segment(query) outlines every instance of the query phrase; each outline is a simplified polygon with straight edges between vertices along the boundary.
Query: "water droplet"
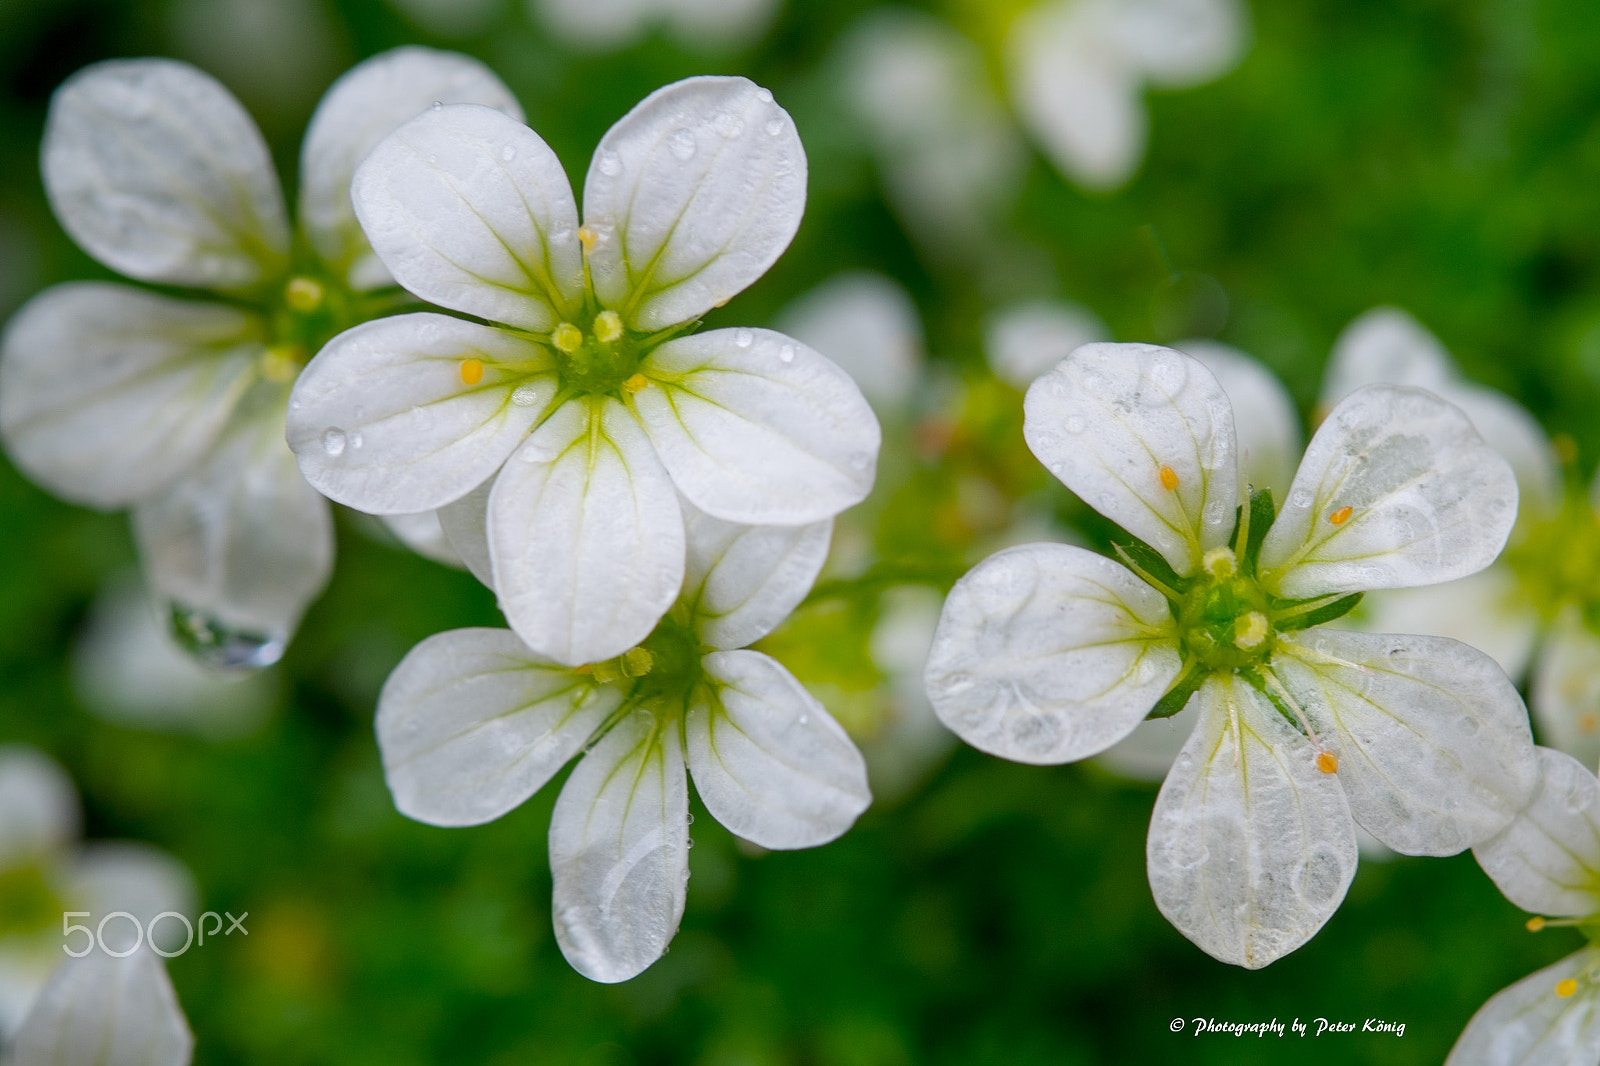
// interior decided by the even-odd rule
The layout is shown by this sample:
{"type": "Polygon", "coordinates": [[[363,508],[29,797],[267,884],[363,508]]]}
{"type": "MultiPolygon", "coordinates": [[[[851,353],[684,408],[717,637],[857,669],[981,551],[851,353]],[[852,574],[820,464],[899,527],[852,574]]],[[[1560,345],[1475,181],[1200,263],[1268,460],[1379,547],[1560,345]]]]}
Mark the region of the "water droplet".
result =
{"type": "Polygon", "coordinates": [[[539,400],[538,390],[531,385],[525,384],[516,387],[513,391],[511,397],[513,404],[523,407],[530,407],[535,405],[539,400]]]}
{"type": "Polygon", "coordinates": [[[614,176],[621,172],[622,166],[621,160],[614,151],[607,150],[600,154],[597,161],[598,171],[607,176],[614,176]]]}
{"type": "Polygon", "coordinates": [[[696,819],[694,815],[691,811],[687,816],[687,824],[692,825],[696,819]]]}
{"type": "Polygon", "coordinates": [[[437,154],[429,154],[427,158],[428,164],[432,165],[436,165],[438,161],[437,154]]]}
{"type": "Polygon", "coordinates": [[[504,145],[500,151],[500,156],[503,161],[508,162],[512,161],[516,155],[516,149],[510,145],[504,145]]]}
{"type": "Polygon", "coordinates": [[[739,328],[735,334],[735,343],[738,348],[749,348],[753,342],[754,335],[752,330],[745,328],[739,328]]]}
{"type": "Polygon", "coordinates": [[[218,669],[236,671],[253,671],[263,669],[279,661],[286,647],[287,635],[280,632],[258,632],[230,626],[215,618],[176,602],[168,603],[170,630],[175,640],[184,651],[203,664],[218,669]]]}
{"type": "Polygon", "coordinates": [[[809,716],[806,714],[801,714],[798,719],[798,723],[803,726],[809,724],[809,716]]]}
{"type": "Polygon", "coordinates": [[[349,442],[351,447],[355,449],[361,448],[364,443],[363,435],[358,431],[350,433],[349,442]]]}
{"type": "Polygon", "coordinates": [[[337,427],[330,427],[324,432],[322,440],[324,450],[330,457],[337,457],[345,451],[347,440],[345,432],[337,427]]]}
{"type": "Polygon", "coordinates": [[[785,363],[791,363],[795,357],[795,349],[793,345],[784,344],[779,353],[780,360],[785,363]]]}
{"type": "Polygon", "coordinates": [[[693,133],[687,129],[679,129],[669,138],[669,148],[673,156],[680,161],[687,161],[695,155],[697,148],[697,143],[693,133]]]}
{"type": "Polygon", "coordinates": [[[692,849],[694,845],[694,841],[692,837],[687,837],[685,841],[685,849],[692,849]]]}
{"type": "Polygon", "coordinates": [[[771,92],[765,88],[759,88],[757,94],[757,99],[764,103],[770,103],[774,100],[771,92]]]}
{"type": "Polygon", "coordinates": [[[784,122],[778,118],[773,118],[766,122],[764,129],[768,135],[775,137],[781,134],[784,129],[784,122]]]}
{"type": "Polygon", "coordinates": [[[731,139],[738,136],[744,130],[744,122],[738,114],[730,111],[718,114],[713,120],[713,127],[718,134],[725,138],[731,139]]]}
{"type": "Polygon", "coordinates": [[[1313,502],[1313,497],[1311,492],[1302,489],[1294,492],[1291,497],[1291,502],[1294,506],[1302,508],[1310,507],[1313,502]]]}
{"type": "Polygon", "coordinates": [[[442,101],[438,100],[434,100],[431,105],[432,110],[438,110],[442,108],[442,101]]]}
{"type": "Polygon", "coordinates": [[[1204,508],[1204,517],[1207,522],[1214,523],[1220,523],[1226,518],[1228,509],[1226,504],[1222,501],[1212,501],[1204,508]]]}
{"type": "Polygon", "coordinates": [[[1464,716],[1457,721],[1458,729],[1463,733],[1469,735],[1475,735],[1480,729],[1480,723],[1474,718],[1470,716],[1464,716]]]}
{"type": "Polygon", "coordinates": [[[1083,432],[1085,425],[1084,420],[1076,415],[1066,417],[1063,423],[1065,429],[1070,433],[1077,434],[1083,432]]]}
{"type": "Polygon", "coordinates": [[[569,228],[563,228],[551,234],[551,242],[554,244],[566,244],[573,238],[573,231],[569,228]]]}

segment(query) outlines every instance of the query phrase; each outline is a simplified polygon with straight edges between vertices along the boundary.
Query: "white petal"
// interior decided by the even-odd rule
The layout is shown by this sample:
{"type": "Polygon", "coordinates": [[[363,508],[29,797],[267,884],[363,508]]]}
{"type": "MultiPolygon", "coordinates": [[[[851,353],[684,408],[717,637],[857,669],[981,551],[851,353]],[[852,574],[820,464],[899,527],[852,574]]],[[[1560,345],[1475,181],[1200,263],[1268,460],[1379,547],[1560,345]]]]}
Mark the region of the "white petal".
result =
{"type": "Polygon", "coordinates": [[[1487,445],[1460,410],[1421,390],[1373,385],[1350,395],[1332,412],[1313,437],[1289,493],[1260,551],[1260,572],[1264,585],[1280,595],[1298,598],[1324,594],[1432,584],[1472,574],[1490,565],[1505,543],[1517,515],[1517,483],[1510,466],[1487,445]]]}
{"type": "Polygon", "coordinates": [[[689,837],[686,778],[678,728],[641,710],[622,719],[578,764],[563,787],[551,819],[549,839],[555,931],[562,952],[573,967],[592,980],[610,983],[631,979],[661,956],[677,929],[685,907],[689,837]]]}
{"type": "Polygon", "coordinates": [[[1256,970],[1297,948],[1315,934],[1338,907],[1355,872],[1358,858],[1353,821],[1336,776],[1316,770],[1313,750],[1256,691],[1236,677],[1218,675],[1205,682],[1197,696],[1202,705],[1200,724],[1178,757],[1155,802],[1147,845],[1148,876],[1159,910],[1188,938],[1219,960],[1256,970]]]}
{"type": "Polygon", "coordinates": [[[672,27],[684,44],[699,49],[749,45],[769,27],[781,7],[780,0],[664,0],[662,7],[670,15],[672,27]]]}
{"type": "Polygon", "coordinates": [[[1184,354],[1152,345],[1095,343],[1080,347],[1051,372],[1036,380],[1026,394],[1024,434],[1030,448],[1052,473],[1092,507],[1159,552],[1181,576],[1194,572],[1206,550],[1227,544],[1235,524],[1238,490],[1234,422],[1228,399],[1209,370],[1184,354]],[[1168,489],[1169,474],[1176,478],[1176,487],[1168,489]]]}
{"type": "Polygon", "coordinates": [[[985,323],[984,346],[988,364],[997,377],[1019,390],[1026,390],[1033,381],[1056,366],[1073,351],[1084,344],[1109,340],[1110,334],[1103,322],[1088,308],[1068,302],[1051,300],[1012,305],[998,312],[985,323]]]}
{"type": "Polygon", "coordinates": [[[1560,508],[1562,493],[1560,462],[1548,435],[1528,410],[1500,392],[1470,383],[1450,382],[1437,389],[1438,396],[1462,409],[1491,448],[1507,460],[1517,478],[1522,512],[1551,517],[1560,508]]]}
{"type": "Polygon", "coordinates": [[[1404,854],[1450,855],[1481,842],[1503,829],[1531,796],[1538,777],[1523,701],[1498,665],[1478,650],[1444,637],[1399,636],[1320,630],[1309,636],[1280,635],[1271,666],[1300,705],[1325,746],[1339,759],[1337,773],[1356,821],[1381,842],[1404,854]]]}
{"type": "Polygon", "coordinates": [[[1077,760],[1102,751],[1131,732],[1177,676],[1181,667],[1173,620],[1164,598],[1120,565],[1095,553],[1064,545],[1034,544],[1010,548],[991,556],[958,581],[946,601],[926,666],[926,689],[940,719],[967,742],[984,751],[1021,762],[1058,763],[1077,760]]]}
{"type": "Polygon", "coordinates": [[[1570,605],[1560,613],[1548,631],[1531,677],[1529,703],[1542,742],[1594,767],[1600,760],[1600,638],[1588,627],[1578,606],[1570,605]]]}
{"type": "Polygon", "coordinates": [[[1239,413],[1235,430],[1246,483],[1257,489],[1270,487],[1281,498],[1289,486],[1303,446],[1298,412],[1286,388],[1270,370],[1244,352],[1216,341],[1200,339],[1181,342],[1175,347],[1198,360],[1216,377],[1234,411],[1239,413]]]}
{"type": "Polygon", "coordinates": [[[221,666],[264,666],[277,660],[307,606],[321,591],[331,573],[334,544],[331,516],[327,502],[306,483],[282,437],[282,399],[236,421],[200,468],[138,506],[133,515],[135,538],[154,597],[189,615],[190,625],[209,629],[221,642],[207,658],[221,666]]]}
{"type": "Polygon", "coordinates": [[[466,566],[452,546],[443,528],[438,510],[428,510],[412,514],[382,516],[382,524],[404,544],[419,555],[445,565],[460,568],[466,566]]]}
{"type": "Polygon", "coordinates": [[[114,951],[129,950],[141,936],[153,937],[156,946],[167,952],[180,950],[187,938],[185,924],[172,916],[155,921],[164,912],[174,912],[194,921],[198,916],[198,889],[190,870],[168,853],[146,843],[134,841],[112,841],[89,844],[76,855],[68,872],[65,896],[76,909],[90,911],[97,926],[106,915],[119,911],[131,914],[142,932],[135,932],[134,922],[119,917],[96,931],[101,942],[114,951]]]}
{"type": "Polygon", "coordinates": [[[1505,896],[1520,908],[1542,915],[1588,917],[1600,911],[1600,783],[1592,771],[1569,755],[1547,748],[1538,748],[1538,788],[1527,805],[1501,833],[1473,848],[1475,858],[1505,896]]]}
{"type": "Polygon", "coordinates": [[[1600,950],[1587,947],[1517,982],[1493,996],[1474,1015],[1450,1052],[1445,1066],[1578,1066],[1600,1060],[1600,990],[1594,973],[1600,965],[1600,950]],[[1579,992],[1566,998],[1556,995],[1556,987],[1568,979],[1579,981],[1579,992]]]}
{"type": "Polygon", "coordinates": [[[494,587],[511,627],[533,648],[568,666],[610,659],[641,642],[675,601],[682,582],[685,554],[684,525],[673,486],[633,417],[615,399],[599,404],[570,400],[530,437],[496,478],[487,509],[494,587]]]}
{"type": "Polygon", "coordinates": [[[846,732],[777,660],[753,651],[724,651],[708,654],[703,661],[709,683],[690,708],[685,723],[688,764],[698,792],[710,813],[735,834],[769,849],[816,847],[842,835],[871,802],[865,762],[846,732]]]}
{"type": "Polygon", "coordinates": [[[412,819],[440,826],[476,825],[496,819],[532,797],[578,751],[621,700],[621,690],[598,686],[530,651],[511,631],[496,629],[461,629],[434,635],[413,648],[391,674],[380,696],[375,726],[387,781],[399,811],[412,819]]]}
{"type": "Polygon", "coordinates": [[[12,1052],[12,1066],[186,1066],[192,1059],[193,1039],[161,960],[151,951],[138,951],[120,959],[96,950],[85,957],[66,960],[54,973],[19,1030],[12,1052]]]}
{"type": "Polygon", "coordinates": [[[766,90],[743,78],[702,76],[677,82],[654,92],[608,130],[592,160],[584,188],[584,218],[600,237],[588,259],[595,290],[604,306],[616,309],[630,326],[649,331],[692,320],[732,297],[763,275],[793,239],[804,210],[807,171],[804,151],[792,120],[766,90]]]}
{"type": "Polygon", "coordinates": [[[438,511],[441,527],[451,547],[471,573],[486,586],[493,588],[493,571],[488,541],[487,520],[489,500],[495,481],[491,478],[453,503],[447,505],[438,511]]]}
{"type": "Polygon", "coordinates": [[[651,0],[534,0],[530,5],[556,37],[586,49],[599,50],[619,48],[642,32],[653,7],[651,0]]]}
{"type": "Polygon", "coordinates": [[[436,103],[473,103],[493,108],[520,122],[524,113],[509,89],[483,63],[464,55],[410,45],[385,52],[356,65],[335,81],[321,100],[307,130],[301,152],[300,219],[312,247],[323,260],[341,267],[355,288],[376,288],[388,274],[374,256],[355,216],[349,189],[357,166],[383,138],[436,103]]]}
{"type": "Polygon", "coordinates": [[[1096,762],[1122,776],[1141,781],[1160,782],[1166,778],[1174,762],[1196,727],[1200,714],[1199,702],[1191,700],[1181,711],[1169,717],[1141,722],[1129,735],[1099,755],[1096,762]]]}
{"type": "Polygon", "coordinates": [[[219,82],[190,65],[166,59],[109,60],[83,69],[64,82],[52,98],[41,155],[46,189],[56,216],[78,244],[112,269],[147,282],[238,290],[269,279],[285,265],[289,237],[281,191],[264,140],[246,112],[219,82]]]}
{"type": "Polygon", "coordinates": [[[252,369],[261,352],[261,323],[254,315],[220,304],[182,301],[117,284],[81,282],[52,287],[35,297],[13,317],[0,341],[0,429],[11,457],[23,471],[65,499],[100,507],[122,507],[151,493],[194,465],[211,446],[254,376],[252,369]]]}
{"type": "MultiPolygon", "coordinates": [[[[1490,655],[1513,680],[1524,677],[1542,626],[1541,619],[1515,571],[1504,565],[1494,565],[1474,575],[1435,585],[1370,593],[1361,602],[1362,629],[1372,632],[1426,634],[1456,639],[1490,655]]],[[[1600,759],[1600,746],[1594,754],[1600,759]]]]}
{"type": "Polygon", "coordinates": [[[828,555],[832,530],[831,520],[800,526],[747,526],[724,522],[684,504],[687,552],[682,601],[688,604],[696,631],[703,643],[718,649],[743,648],[768,634],[792,612],[808,594],[828,555]]]}
{"type": "Polygon", "coordinates": [[[1225,73],[1242,56],[1248,35],[1248,14],[1240,0],[1136,0],[1108,5],[1115,12],[1114,31],[1117,43],[1151,83],[1171,88],[1186,88],[1210,82],[1225,73]]]}
{"type": "Polygon", "coordinates": [[[880,408],[896,409],[911,403],[924,356],[922,328],[915,304],[899,283],[884,275],[866,271],[849,271],[835,276],[791,303],[779,322],[780,331],[825,356],[852,376],[868,400],[880,408]]]}
{"type": "Polygon", "coordinates": [[[0,871],[32,862],[64,847],[78,836],[81,826],[81,814],[76,789],[64,770],[50,757],[27,745],[13,743],[0,746],[0,871]]]}
{"type": "Polygon", "coordinates": [[[1335,342],[1326,371],[1319,406],[1328,411],[1353,391],[1371,384],[1391,384],[1435,391],[1455,377],[1455,365],[1444,346],[1411,315],[1399,308],[1380,306],[1363,313],[1346,326],[1335,342]]]}
{"type": "Polygon", "coordinates": [[[583,288],[583,267],[575,204],[564,170],[547,144],[531,129],[500,111],[477,104],[458,104],[425,111],[383,140],[357,168],[351,191],[355,212],[377,255],[400,284],[428,302],[541,333],[574,316],[583,288]]]}
{"type": "Polygon", "coordinates": [[[442,507],[488,479],[523,440],[556,391],[549,350],[503,330],[437,314],[421,313],[379,318],[336,336],[307,366],[294,385],[286,434],[307,480],[328,497],[370,514],[401,514],[442,507]],[[470,385],[463,379],[464,363],[477,359],[480,379],[470,385]]]}
{"type": "Polygon", "coordinates": [[[643,370],[651,384],[630,397],[633,407],[676,485],[696,506],[725,520],[753,524],[800,524],[829,518],[865,498],[872,487],[881,435],[875,415],[850,377],[826,358],[784,335],[767,330],[721,329],[670,341],[648,355],[643,370]]]}

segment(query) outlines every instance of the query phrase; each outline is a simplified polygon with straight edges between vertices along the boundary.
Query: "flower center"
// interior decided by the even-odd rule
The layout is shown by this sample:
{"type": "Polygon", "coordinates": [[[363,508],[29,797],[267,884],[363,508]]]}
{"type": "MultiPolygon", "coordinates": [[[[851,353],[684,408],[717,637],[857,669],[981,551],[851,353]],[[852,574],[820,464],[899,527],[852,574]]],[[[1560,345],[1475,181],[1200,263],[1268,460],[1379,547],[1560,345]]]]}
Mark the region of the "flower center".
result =
{"type": "Polygon", "coordinates": [[[603,683],[632,685],[631,695],[635,701],[665,704],[670,709],[684,709],[693,690],[703,677],[701,661],[703,649],[695,632],[668,615],[642,643],[617,658],[579,668],[603,683]]]}
{"type": "Polygon", "coordinates": [[[1202,574],[1178,603],[1178,624],[1181,643],[1186,653],[1216,671],[1231,671],[1260,664],[1269,658],[1273,648],[1274,630],[1269,618],[1269,598],[1254,578],[1240,573],[1234,553],[1229,548],[1217,548],[1205,554],[1202,574]]]}
{"type": "Polygon", "coordinates": [[[1591,504],[1580,492],[1569,493],[1560,513],[1533,526],[1517,545],[1507,550],[1504,557],[1519,577],[1520,585],[1544,618],[1553,618],[1566,603],[1576,603],[1584,608],[1585,618],[1592,625],[1600,620],[1600,520],[1591,504]]]}
{"type": "Polygon", "coordinates": [[[261,374],[266,380],[279,383],[292,381],[309,358],[334,336],[353,324],[350,294],[340,285],[309,275],[296,275],[289,278],[268,309],[269,343],[260,365],[261,374]]]}
{"type": "Polygon", "coordinates": [[[563,321],[551,334],[550,340],[558,353],[563,381],[589,394],[616,394],[620,389],[635,394],[649,383],[638,370],[645,349],[641,338],[630,333],[624,326],[619,315],[614,310],[602,310],[582,325],[563,321]]]}

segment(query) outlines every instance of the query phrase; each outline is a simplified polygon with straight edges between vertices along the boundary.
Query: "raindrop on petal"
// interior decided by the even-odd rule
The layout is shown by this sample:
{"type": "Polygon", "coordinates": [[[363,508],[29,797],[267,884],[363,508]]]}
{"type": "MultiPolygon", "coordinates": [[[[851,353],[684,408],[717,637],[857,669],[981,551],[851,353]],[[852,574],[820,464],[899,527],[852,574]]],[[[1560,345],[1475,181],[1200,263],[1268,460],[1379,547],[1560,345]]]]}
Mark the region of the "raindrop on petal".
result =
{"type": "Polygon", "coordinates": [[[748,348],[753,343],[754,335],[750,329],[744,328],[739,328],[735,334],[735,343],[738,348],[748,348]]]}
{"type": "Polygon", "coordinates": [[[215,618],[176,602],[168,603],[171,634],[180,647],[191,656],[205,665],[216,669],[236,671],[255,671],[274,665],[283,655],[287,642],[287,634],[280,632],[258,632],[232,627],[215,618]]]}
{"type": "Polygon", "coordinates": [[[323,434],[322,442],[324,450],[329,456],[334,457],[340,456],[345,451],[347,440],[345,432],[337,427],[329,427],[323,434]]]}

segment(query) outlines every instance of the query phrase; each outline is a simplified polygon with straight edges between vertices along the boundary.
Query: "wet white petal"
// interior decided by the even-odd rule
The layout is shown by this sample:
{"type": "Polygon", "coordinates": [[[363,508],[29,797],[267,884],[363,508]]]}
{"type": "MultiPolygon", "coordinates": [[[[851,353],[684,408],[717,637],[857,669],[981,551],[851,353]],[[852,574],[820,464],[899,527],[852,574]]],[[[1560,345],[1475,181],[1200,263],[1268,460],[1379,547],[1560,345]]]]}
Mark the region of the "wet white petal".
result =
{"type": "Polygon", "coordinates": [[[148,282],[238,290],[267,279],[284,266],[290,242],[282,196],[266,145],[250,117],[220,83],[192,66],[167,59],[132,59],[101,62],[73,74],[53,95],[41,155],[46,189],[56,216],[78,244],[116,271],[148,282]]]}
{"type": "Polygon", "coordinates": [[[1531,676],[1529,705],[1542,742],[1579,759],[1584,765],[1594,766],[1600,759],[1600,638],[1588,627],[1578,606],[1570,605],[1562,610],[1548,631],[1531,676]]]}
{"type": "Polygon", "coordinates": [[[453,550],[473,575],[486,586],[493,587],[493,574],[488,542],[487,521],[488,503],[495,482],[492,478],[453,503],[447,505],[438,511],[441,528],[453,550]]]}
{"type": "Polygon", "coordinates": [[[324,261],[338,265],[356,289],[374,288],[386,283],[389,275],[374,255],[357,221],[349,192],[356,167],[384,137],[437,102],[448,104],[473,103],[491,107],[520,122],[524,114],[510,90],[481,62],[461,54],[408,45],[385,52],[356,65],[333,83],[313,114],[301,152],[300,219],[311,245],[324,261]]]}
{"type": "Polygon", "coordinates": [[[301,373],[292,393],[286,434],[307,480],[330,498],[369,513],[402,514],[442,507],[488,479],[522,441],[556,391],[553,360],[547,349],[500,329],[437,314],[421,313],[372,320],[336,336],[301,373]]]}
{"type": "Polygon", "coordinates": [[[1084,344],[1109,340],[1110,334],[1104,323],[1088,308],[1068,302],[1051,300],[1012,305],[998,312],[985,323],[984,346],[988,364],[997,377],[1020,390],[1026,390],[1036,378],[1052,369],[1074,350],[1084,344]]]}
{"type": "Polygon", "coordinates": [[[1240,350],[1216,341],[1200,339],[1180,342],[1175,347],[1201,362],[1217,379],[1237,415],[1236,426],[1237,440],[1244,481],[1255,489],[1272,488],[1280,501],[1289,488],[1302,447],[1299,415],[1285,386],[1265,366],[1240,350]]]}
{"type": "Polygon", "coordinates": [[[56,970],[23,1023],[12,1050],[12,1066],[186,1066],[192,1059],[193,1039],[161,960],[151,951],[139,951],[120,959],[97,950],[82,958],[68,959],[56,970]]]}
{"type": "Polygon", "coordinates": [[[0,746],[0,871],[42,858],[64,847],[80,834],[81,814],[76,789],[64,770],[50,757],[30,746],[14,743],[0,746]]]}
{"type": "Polygon", "coordinates": [[[154,921],[165,912],[178,913],[193,922],[198,916],[199,892],[193,876],[183,864],[163,850],[135,840],[90,843],[75,856],[66,875],[65,897],[75,909],[90,911],[100,942],[113,951],[127,951],[142,938],[152,939],[161,950],[171,952],[180,950],[189,936],[184,923],[171,916],[154,921]],[[133,921],[121,917],[100,925],[105,916],[118,911],[133,915],[133,921]]]}
{"type": "Polygon", "coordinates": [[[835,276],[791,303],[778,323],[781,332],[800,341],[841,367],[854,379],[867,399],[881,409],[899,409],[911,401],[923,360],[922,326],[915,306],[901,284],[884,275],[866,271],[850,271],[835,276]]]}
{"type": "Polygon", "coordinates": [[[872,487],[881,435],[875,416],[851,378],[837,366],[801,343],[769,330],[722,329],[670,341],[650,353],[643,368],[651,383],[631,397],[632,405],[678,489],[698,507],[725,520],[754,524],[799,524],[827,519],[865,498],[872,487]]]}
{"type": "Polygon", "coordinates": [[[563,168],[547,144],[531,129],[500,111],[475,103],[428,109],[383,140],[357,168],[351,192],[355,212],[378,257],[401,285],[424,299],[451,309],[544,333],[575,313],[582,290],[582,257],[575,202],[563,168]]]}
{"type": "Polygon", "coordinates": [[[708,685],[698,692],[685,720],[686,753],[697,791],[711,814],[734,833],[769,849],[807,848],[830,841],[845,832],[871,801],[864,760],[849,737],[818,701],[776,660],[754,651],[720,651],[704,657],[708,685]]]}
{"type": "Polygon", "coordinates": [[[926,689],[940,719],[967,742],[985,751],[1022,762],[1060,764],[1100,752],[1133,731],[1180,672],[1181,662],[1172,618],[1164,598],[1116,562],[1094,553],[1065,545],[1035,544],[1008,548],[981,563],[959,581],[948,596],[926,667],[926,689]]]}
{"type": "Polygon", "coordinates": [[[1523,701],[1498,665],[1478,650],[1446,638],[1318,630],[1306,635],[1281,635],[1272,668],[1305,712],[1323,745],[1339,759],[1337,773],[1356,821],[1384,844],[1404,854],[1451,855],[1486,839],[1503,829],[1532,794],[1538,776],[1523,701]]]}
{"type": "Polygon", "coordinates": [[[1175,762],[1154,806],[1147,845],[1148,874],[1155,900],[1162,913],[1188,938],[1219,960],[1256,970],[1289,953],[1313,936],[1339,906],[1358,865],[1354,824],[1336,776],[1318,771],[1311,746],[1281,719],[1265,698],[1234,675],[1210,678],[1200,689],[1201,721],[1175,762]]]}
{"type": "Polygon", "coordinates": [[[452,567],[464,568],[465,564],[453,547],[443,528],[438,510],[428,510],[412,514],[390,515],[381,517],[383,524],[393,535],[419,555],[452,567]]]}
{"type": "Polygon", "coordinates": [[[1194,572],[1204,551],[1226,544],[1233,530],[1239,495],[1234,425],[1228,398],[1209,371],[1184,354],[1152,345],[1095,343],[1080,347],[1052,371],[1036,380],[1026,394],[1024,433],[1030,448],[1051,472],[1092,507],[1159,552],[1181,576],[1194,572]]]}
{"type": "Polygon", "coordinates": [[[603,305],[618,310],[626,324],[648,331],[692,320],[740,292],[767,271],[792,240],[805,207],[806,159],[793,122],[768,91],[743,78],[706,76],[687,79],[655,91],[613,126],[597,148],[584,186],[584,218],[599,236],[588,261],[595,289],[603,305]]]}
{"type": "Polygon", "coordinates": [[[744,526],[716,519],[684,503],[687,552],[682,600],[688,604],[696,631],[704,643],[718,649],[742,648],[768,634],[794,610],[809,592],[828,555],[832,529],[831,520],[799,526],[744,526]]]}
{"type": "Polygon", "coordinates": [[[1515,983],[1488,1000],[1474,1015],[1447,1057],[1446,1066],[1575,1066],[1600,1060],[1600,987],[1594,975],[1600,964],[1600,949],[1589,946],[1515,983]],[[1568,979],[1578,981],[1578,992],[1568,997],[1557,996],[1556,987],[1568,979]]]}
{"type": "Polygon", "coordinates": [[[1588,917],[1600,911],[1600,783],[1592,771],[1569,755],[1547,748],[1538,748],[1538,788],[1527,805],[1501,833],[1473,848],[1476,860],[1509,900],[1524,909],[1542,915],[1588,917]]]}
{"type": "Polygon", "coordinates": [[[520,805],[546,783],[582,746],[621,700],[621,690],[600,686],[530,651],[511,631],[498,629],[461,629],[434,635],[413,648],[384,683],[375,724],[387,782],[400,812],[417,820],[440,826],[476,825],[493,820],[520,805]]]}
{"type": "Polygon", "coordinates": [[[1288,598],[1433,584],[1474,573],[1491,564],[1505,543],[1517,515],[1517,482],[1509,465],[1487,445],[1460,410],[1429,393],[1409,388],[1370,386],[1352,394],[1339,404],[1314,435],[1290,491],[1260,553],[1261,578],[1269,589],[1288,598]]]}
{"type": "Polygon", "coordinates": [[[556,938],[567,961],[587,978],[608,983],[630,979],[659,958],[676,931],[685,907],[688,847],[687,782],[677,726],[658,722],[645,710],[625,717],[580,761],[562,789],[551,820],[549,839],[556,938]]]}
{"type": "Polygon", "coordinates": [[[569,401],[529,438],[496,478],[488,506],[488,529],[494,587],[510,625],[532,648],[570,666],[618,656],[644,639],[678,596],[684,571],[685,547],[683,521],[672,484],[637,423],[617,401],[569,401]]]}
{"type": "MultiPolygon", "coordinates": [[[[1512,679],[1520,679],[1526,671],[1542,626],[1539,614],[1514,570],[1497,564],[1470,576],[1435,585],[1370,593],[1360,603],[1361,628],[1370,632],[1431,634],[1458,640],[1490,655],[1512,679]]],[[[1594,753],[1600,759],[1600,746],[1594,753]]]]}
{"type": "Polygon", "coordinates": [[[54,286],[35,297],[13,317],[0,341],[0,433],[14,462],[31,477],[66,499],[99,507],[120,507],[146,496],[190,468],[209,449],[254,376],[252,369],[261,352],[261,323],[254,315],[219,304],[182,301],[117,284],[81,282],[54,286]]]}
{"type": "Polygon", "coordinates": [[[196,621],[240,634],[239,662],[226,656],[216,665],[261,666],[275,661],[309,603],[320,593],[331,572],[334,547],[331,514],[326,500],[307,484],[283,439],[281,399],[235,421],[202,466],[137,507],[132,518],[136,540],[153,596],[199,617],[196,621]]]}

